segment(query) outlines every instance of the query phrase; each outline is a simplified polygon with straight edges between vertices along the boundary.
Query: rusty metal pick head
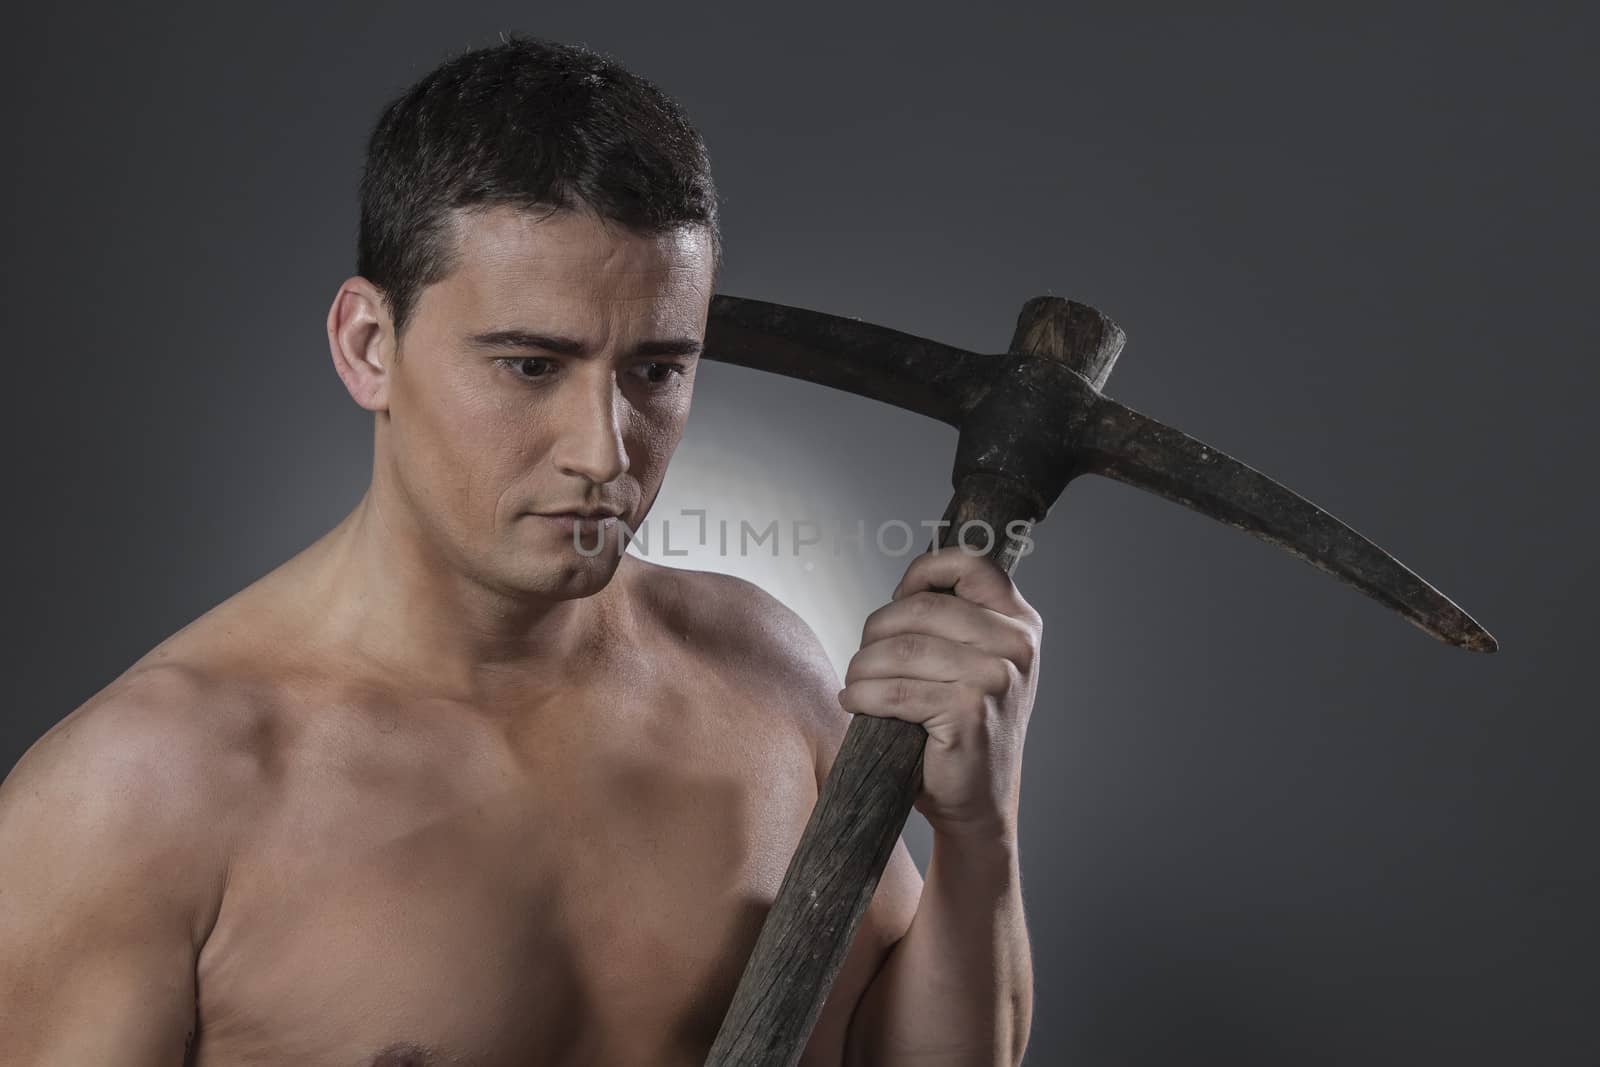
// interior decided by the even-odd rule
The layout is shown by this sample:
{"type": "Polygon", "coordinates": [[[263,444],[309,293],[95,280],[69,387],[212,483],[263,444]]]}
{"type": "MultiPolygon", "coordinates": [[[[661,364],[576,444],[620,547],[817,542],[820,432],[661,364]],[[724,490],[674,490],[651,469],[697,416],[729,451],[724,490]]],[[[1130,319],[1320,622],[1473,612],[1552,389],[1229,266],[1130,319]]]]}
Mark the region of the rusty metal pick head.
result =
{"type": "Polygon", "coordinates": [[[1473,651],[1495,652],[1495,638],[1435,587],[1339,519],[1260,472],[1178,430],[1102,396],[1079,435],[1084,472],[1101,474],[1150,491],[1278,546],[1384,603],[1436,638],[1473,651]]]}
{"type": "Polygon", "coordinates": [[[1448,598],[1369,539],[1296,493],[1213,447],[1105,397],[1100,390],[1123,344],[1122,330],[1093,308],[1052,297],[1037,298],[1025,308],[1008,353],[981,355],[858,320],[756,300],[720,295],[712,300],[703,356],[841,389],[933,417],[959,428],[955,482],[976,474],[1005,479],[1031,501],[1036,519],[1042,519],[1071,478],[1086,473],[1100,474],[1152,492],[1275,544],[1388,606],[1437,639],[1474,651],[1495,651],[1496,639],[1448,598]],[[1031,326],[1047,321],[1081,334],[1064,346],[1029,335],[1031,326]],[[1059,315],[1032,315],[1039,301],[1055,302],[1059,315]],[[1066,360],[1036,355],[1041,350],[1075,352],[1066,360]]]}

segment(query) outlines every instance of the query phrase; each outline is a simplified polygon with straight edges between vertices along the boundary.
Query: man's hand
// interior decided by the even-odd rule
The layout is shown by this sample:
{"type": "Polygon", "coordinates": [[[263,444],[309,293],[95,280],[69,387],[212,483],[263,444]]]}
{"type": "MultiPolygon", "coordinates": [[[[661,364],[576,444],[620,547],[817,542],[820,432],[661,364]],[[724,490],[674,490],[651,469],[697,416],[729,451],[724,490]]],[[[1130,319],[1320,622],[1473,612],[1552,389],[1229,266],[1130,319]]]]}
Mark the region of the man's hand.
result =
{"type": "Polygon", "coordinates": [[[921,723],[929,734],[923,765],[923,785],[915,803],[937,835],[1015,840],[1024,734],[1035,696],[1042,621],[1001,568],[987,558],[954,546],[925,553],[912,561],[888,603],[866,619],[861,648],[851,660],[838,701],[846,711],[921,723]]]}

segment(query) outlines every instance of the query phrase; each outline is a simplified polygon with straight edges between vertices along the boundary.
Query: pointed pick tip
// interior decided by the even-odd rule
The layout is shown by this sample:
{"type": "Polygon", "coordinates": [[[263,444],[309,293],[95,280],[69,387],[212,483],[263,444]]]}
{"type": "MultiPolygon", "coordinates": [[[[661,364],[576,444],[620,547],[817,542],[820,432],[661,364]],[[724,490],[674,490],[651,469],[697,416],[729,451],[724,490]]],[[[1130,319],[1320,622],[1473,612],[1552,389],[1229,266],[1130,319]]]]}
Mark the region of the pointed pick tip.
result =
{"type": "Polygon", "coordinates": [[[1497,639],[1485,629],[1468,617],[1461,624],[1439,629],[1426,628],[1435,636],[1449,644],[1472,652],[1492,653],[1497,651],[1499,647],[1497,639]]]}
{"type": "Polygon", "coordinates": [[[1474,620],[1452,604],[1448,619],[1425,620],[1406,613],[1407,620],[1437,639],[1449,645],[1474,652],[1495,653],[1499,647],[1497,639],[1474,620]]]}

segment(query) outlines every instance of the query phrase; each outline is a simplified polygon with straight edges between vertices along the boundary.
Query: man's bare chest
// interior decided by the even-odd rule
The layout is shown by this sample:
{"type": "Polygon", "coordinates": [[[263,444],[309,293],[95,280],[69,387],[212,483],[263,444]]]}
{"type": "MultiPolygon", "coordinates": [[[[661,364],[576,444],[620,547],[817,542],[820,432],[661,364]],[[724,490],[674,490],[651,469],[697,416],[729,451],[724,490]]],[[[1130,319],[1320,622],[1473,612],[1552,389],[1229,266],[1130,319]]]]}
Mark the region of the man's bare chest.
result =
{"type": "Polygon", "coordinates": [[[408,717],[356,716],[324,759],[296,744],[281,766],[276,802],[235,858],[215,928],[199,956],[197,1065],[243,1062],[366,1067],[370,1064],[660,1064],[701,1062],[816,797],[811,753],[803,734],[771,709],[730,706],[729,694],[705,693],[721,703],[716,715],[667,694],[636,695],[644,714],[586,723],[578,717],[596,709],[576,704],[532,745],[490,734],[463,737],[407,736],[408,717]]]}

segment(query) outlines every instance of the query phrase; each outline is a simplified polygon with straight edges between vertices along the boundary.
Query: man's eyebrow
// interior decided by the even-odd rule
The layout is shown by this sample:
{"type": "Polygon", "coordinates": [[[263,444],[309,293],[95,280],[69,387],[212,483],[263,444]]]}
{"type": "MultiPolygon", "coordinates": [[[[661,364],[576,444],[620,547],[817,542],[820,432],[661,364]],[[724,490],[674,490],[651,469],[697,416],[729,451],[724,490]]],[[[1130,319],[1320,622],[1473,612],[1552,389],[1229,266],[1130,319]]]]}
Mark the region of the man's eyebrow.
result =
{"type": "Polygon", "coordinates": [[[685,337],[648,340],[636,345],[633,354],[648,356],[697,355],[703,350],[703,342],[685,337]]]}
{"type": "MultiPolygon", "coordinates": [[[[565,355],[582,355],[586,346],[580,339],[517,328],[488,331],[474,335],[469,339],[474,346],[498,349],[538,349],[565,355]]],[[[682,337],[646,340],[635,346],[631,354],[637,356],[697,355],[703,348],[703,342],[692,338],[682,337]]]]}

